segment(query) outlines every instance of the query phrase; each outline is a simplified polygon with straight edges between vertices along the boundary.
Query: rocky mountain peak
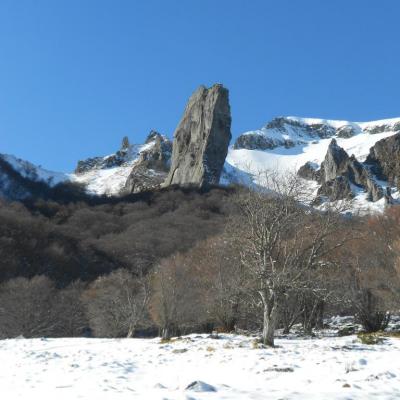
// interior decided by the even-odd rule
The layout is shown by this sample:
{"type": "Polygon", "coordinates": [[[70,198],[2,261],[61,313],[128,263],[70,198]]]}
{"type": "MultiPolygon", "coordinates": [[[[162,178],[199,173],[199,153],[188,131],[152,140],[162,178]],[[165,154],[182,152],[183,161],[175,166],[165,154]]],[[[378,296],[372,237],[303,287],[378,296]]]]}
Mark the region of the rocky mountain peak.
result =
{"type": "Polygon", "coordinates": [[[400,186],[400,132],[388,137],[380,140],[372,147],[366,160],[366,163],[370,165],[372,171],[376,174],[379,179],[386,180],[398,187],[400,186]]]}
{"type": "Polygon", "coordinates": [[[330,143],[324,160],[321,167],[323,174],[321,174],[321,179],[325,182],[331,180],[340,175],[346,170],[349,159],[349,157],[345,150],[338,145],[336,140],[332,139],[330,143]]]}
{"type": "MultiPolygon", "coordinates": [[[[318,191],[318,198],[325,195],[330,201],[334,201],[353,197],[354,193],[351,189],[351,184],[358,186],[368,193],[368,198],[374,202],[379,200],[385,195],[382,187],[377,184],[364,164],[360,163],[354,155],[349,156],[345,150],[337,144],[336,140],[332,139],[321,167],[319,175],[321,186],[318,191]]],[[[301,168],[305,169],[305,165],[301,168]]]]}
{"type": "Polygon", "coordinates": [[[228,90],[219,83],[208,89],[204,86],[200,86],[189,99],[182,118],[174,134],[174,140],[170,171],[163,186],[175,185],[204,187],[209,185],[218,184],[228,150],[229,143],[231,138],[231,119],[228,90]]]}
{"type": "Polygon", "coordinates": [[[166,136],[164,136],[158,132],[154,130],[151,130],[147,137],[145,141],[145,144],[152,143],[150,142],[157,141],[162,141],[169,140],[164,137],[166,136]]]}
{"type": "Polygon", "coordinates": [[[131,147],[130,145],[129,138],[126,136],[122,139],[121,150],[127,150],[131,147]]]}

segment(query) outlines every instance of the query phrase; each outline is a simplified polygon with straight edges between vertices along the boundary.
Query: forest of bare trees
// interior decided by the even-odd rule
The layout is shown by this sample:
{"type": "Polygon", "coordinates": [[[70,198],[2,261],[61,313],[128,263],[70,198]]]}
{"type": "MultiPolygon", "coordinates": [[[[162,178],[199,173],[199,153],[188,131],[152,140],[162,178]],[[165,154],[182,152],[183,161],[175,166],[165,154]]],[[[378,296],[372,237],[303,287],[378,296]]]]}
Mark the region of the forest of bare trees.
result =
{"type": "Polygon", "coordinates": [[[333,208],[321,212],[298,204],[303,190],[297,178],[288,176],[283,182],[272,175],[268,178],[274,187],[273,193],[239,188],[226,190],[214,189],[205,193],[175,190],[157,194],[142,201],[122,199],[118,202],[90,205],[81,202],[65,204],[43,201],[30,205],[2,203],[0,209],[0,337],[81,336],[110,337],[161,336],[165,339],[190,332],[245,331],[260,332],[263,344],[273,346],[276,328],[288,334],[295,324],[300,324],[305,335],[322,326],[325,317],[338,314],[354,314],[365,331],[378,331],[386,327],[392,313],[400,309],[400,207],[389,207],[383,215],[349,217],[333,208]]]}

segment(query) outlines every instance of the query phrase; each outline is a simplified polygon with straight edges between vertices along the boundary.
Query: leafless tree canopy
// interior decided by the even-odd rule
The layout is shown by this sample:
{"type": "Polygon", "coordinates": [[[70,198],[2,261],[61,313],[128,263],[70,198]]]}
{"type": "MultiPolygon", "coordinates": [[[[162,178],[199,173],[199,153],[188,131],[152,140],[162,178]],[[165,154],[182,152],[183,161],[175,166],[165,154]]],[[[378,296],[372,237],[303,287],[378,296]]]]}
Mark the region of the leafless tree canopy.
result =
{"type": "Polygon", "coordinates": [[[0,337],[78,336],[89,335],[100,337],[128,337],[159,332],[164,338],[189,332],[236,331],[243,329],[261,332],[265,345],[274,345],[274,334],[277,327],[287,333],[299,322],[306,333],[323,326],[323,317],[345,312],[355,315],[366,331],[384,329],[392,313],[398,312],[400,307],[400,206],[391,206],[383,215],[347,217],[343,212],[349,204],[330,205],[318,210],[306,204],[309,194],[298,177],[265,172],[257,179],[267,187],[218,189],[202,192],[173,190],[145,195],[136,199],[124,199],[92,204],[82,202],[63,204],[52,201],[40,201],[34,204],[0,202],[0,337]]]}

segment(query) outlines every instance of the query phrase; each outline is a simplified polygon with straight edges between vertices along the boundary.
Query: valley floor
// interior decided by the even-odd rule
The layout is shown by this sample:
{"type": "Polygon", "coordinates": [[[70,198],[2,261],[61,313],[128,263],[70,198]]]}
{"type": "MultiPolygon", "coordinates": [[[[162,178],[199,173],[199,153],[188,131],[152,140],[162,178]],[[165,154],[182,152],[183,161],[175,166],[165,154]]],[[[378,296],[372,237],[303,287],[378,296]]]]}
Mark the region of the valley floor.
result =
{"type": "Polygon", "coordinates": [[[0,378],[1,398],[5,400],[18,399],[97,399],[211,399],[400,399],[400,339],[385,339],[384,343],[376,345],[362,345],[355,336],[339,337],[324,336],[319,338],[307,339],[293,337],[277,339],[277,347],[273,349],[256,348],[254,338],[236,335],[223,335],[218,339],[209,338],[205,335],[191,335],[163,344],[157,339],[117,339],[113,340],[76,338],[72,339],[16,339],[0,341],[0,378]],[[187,388],[195,380],[200,382],[187,388]]]}

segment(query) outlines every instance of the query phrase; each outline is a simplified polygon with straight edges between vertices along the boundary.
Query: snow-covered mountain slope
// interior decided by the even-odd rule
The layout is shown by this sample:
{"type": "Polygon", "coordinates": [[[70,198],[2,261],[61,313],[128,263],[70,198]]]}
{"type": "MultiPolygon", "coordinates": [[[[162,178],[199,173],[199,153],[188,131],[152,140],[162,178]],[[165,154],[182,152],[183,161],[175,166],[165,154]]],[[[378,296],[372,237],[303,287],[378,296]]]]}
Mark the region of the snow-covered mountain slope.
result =
{"type": "MultiPolygon", "coordinates": [[[[371,148],[380,140],[393,136],[400,131],[400,118],[359,123],[355,122],[315,119],[311,118],[284,117],[275,119],[259,130],[247,132],[240,136],[229,150],[225,166],[224,183],[228,182],[233,170],[234,180],[243,180],[247,185],[249,180],[257,184],[262,184],[261,179],[262,173],[268,170],[284,173],[286,171],[295,172],[307,162],[311,163],[316,170],[320,168],[332,139],[335,138],[338,145],[344,149],[349,155],[354,155],[356,159],[362,163],[366,161],[371,148]]],[[[360,189],[355,194],[355,207],[366,207],[372,210],[381,210],[384,206],[384,199],[380,200],[374,204],[367,201],[365,193],[360,189]]],[[[378,181],[383,187],[391,186],[393,198],[398,198],[397,188],[383,181],[378,181]]],[[[317,190],[319,186],[317,182],[309,182],[310,188],[317,190]]]]}
{"type": "MultiPolygon", "coordinates": [[[[228,152],[220,183],[224,185],[235,183],[260,186],[266,184],[261,175],[266,171],[299,173],[309,189],[309,203],[319,207],[339,200],[352,198],[353,209],[368,212],[382,211],[388,203],[400,202],[398,186],[400,179],[400,118],[360,123],[356,122],[290,117],[280,117],[274,119],[259,130],[246,132],[239,136],[228,152]]],[[[89,194],[114,196],[158,188],[168,174],[171,159],[172,143],[164,135],[151,131],[144,145],[131,145],[125,137],[121,149],[105,157],[95,157],[79,162],[74,173],[68,174],[51,172],[11,156],[0,155],[0,195],[14,199],[21,199],[31,195],[27,182],[43,182],[52,185],[65,181],[76,182],[85,185],[89,194]]]]}
{"type": "Polygon", "coordinates": [[[152,131],[148,136],[144,145],[131,145],[126,137],[124,139],[120,150],[108,156],[92,158],[79,162],[77,167],[74,173],[69,175],[71,180],[86,185],[88,192],[97,195],[106,195],[110,196],[135,191],[131,183],[139,174],[142,181],[146,180],[146,184],[150,186],[165,178],[166,170],[169,164],[172,148],[171,142],[164,136],[156,132],[152,131]]]}
{"type": "Polygon", "coordinates": [[[49,171],[33,164],[10,155],[0,155],[0,196],[12,200],[20,200],[42,194],[43,190],[37,184],[44,184],[52,187],[62,182],[72,182],[82,184],[89,194],[96,195],[117,196],[156,188],[164,181],[169,169],[172,147],[172,143],[164,136],[152,130],[143,145],[131,145],[125,137],[120,150],[105,157],[96,157],[78,162],[77,167],[73,173],[61,173],[49,171]]]}
{"type": "Polygon", "coordinates": [[[68,180],[68,175],[64,173],[60,172],[50,171],[41,167],[42,166],[37,166],[27,161],[23,160],[11,155],[5,154],[1,154],[0,157],[11,165],[13,169],[24,177],[34,181],[41,181],[53,186],[64,181],[68,180]]]}
{"type": "Polygon", "coordinates": [[[29,162],[7,154],[0,154],[0,197],[9,198],[15,200],[20,200],[28,197],[32,195],[33,187],[35,183],[43,183],[51,187],[65,181],[69,180],[68,174],[50,171],[29,162]]]}
{"type": "Polygon", "coordinates": [[[96,158],[97,162],[92,165],[81,172],[78,169],[73,173],[69,175],[71,180],[86,185],[88,191],[93,194],[100,195],[117,195],[122,191],[134,165],[138,162],[140,153],[152,147],[153,143],[142,145],[130,145],[130,146],[117,163],[116,160],[116,153],[103,157],[96,158]]]}

